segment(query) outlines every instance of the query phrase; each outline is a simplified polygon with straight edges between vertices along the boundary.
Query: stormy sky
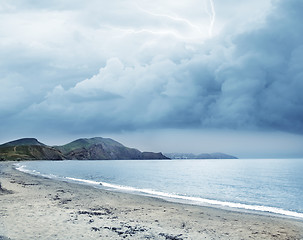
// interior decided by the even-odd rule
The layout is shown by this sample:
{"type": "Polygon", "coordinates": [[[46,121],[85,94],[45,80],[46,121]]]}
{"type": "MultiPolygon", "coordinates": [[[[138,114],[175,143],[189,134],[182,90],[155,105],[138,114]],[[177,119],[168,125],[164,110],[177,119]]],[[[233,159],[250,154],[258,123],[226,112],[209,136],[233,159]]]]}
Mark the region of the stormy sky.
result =
{"type": "Polygon", "coordinates": [[[21,137],[36,137],[49,144],[65,143],[77,137],[87,137],[98,136],[113,137],[126,145],[146,150],[160,151],[207,152],[223,151],[243,157],[272,157],[303,156],[303,26],[303,2],[299,0],[258,0],[252,1],[230,0],[170,0],[162,1],[130,0],[118,1],[90,0],[86,1],[68,0],[33,1],[29,0],[1,0],[0,8],[0,138],[2,142],[21,137]]]}

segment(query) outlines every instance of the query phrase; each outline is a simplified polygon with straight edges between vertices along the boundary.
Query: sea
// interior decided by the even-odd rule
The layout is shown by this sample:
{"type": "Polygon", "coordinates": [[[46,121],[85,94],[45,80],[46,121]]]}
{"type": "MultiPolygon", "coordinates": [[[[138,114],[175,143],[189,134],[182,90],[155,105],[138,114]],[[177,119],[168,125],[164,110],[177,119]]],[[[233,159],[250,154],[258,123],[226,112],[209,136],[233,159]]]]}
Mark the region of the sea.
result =
{"type": "Polygon", "coordinates": [[[84,184],[104,189],[142,195],[146,195],[173,201],[191,204],[249,211],[282,215],[303,220],[303,159],[221,159],[187,160],[114,160],[76,161],[72,160],[64,161],[41,161],[21,162],[16,164],[16,168],[21,171],[40,176],[84,184]]]}

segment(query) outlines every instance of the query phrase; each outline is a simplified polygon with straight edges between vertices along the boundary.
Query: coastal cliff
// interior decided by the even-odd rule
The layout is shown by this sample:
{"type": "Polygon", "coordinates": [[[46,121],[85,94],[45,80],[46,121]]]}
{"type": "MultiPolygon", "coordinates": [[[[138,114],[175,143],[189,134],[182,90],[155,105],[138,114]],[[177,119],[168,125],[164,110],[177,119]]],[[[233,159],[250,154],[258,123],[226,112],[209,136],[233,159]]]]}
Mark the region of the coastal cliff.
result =
{"type": "Polygon", "coordinates": [[[79,139],[72,142],[68,144],[61,146],[55,146],[55,148],[59,150],[69,159],[72,159],[85,160],[83,159],[92,160],[121,159],[125,160],[132,159],[169,159],[161,153],[146,152],[142,152],[136,149],[127,147],[116,141],[108,138],[95,137],[97,138],[83,139],[79,139]]]}

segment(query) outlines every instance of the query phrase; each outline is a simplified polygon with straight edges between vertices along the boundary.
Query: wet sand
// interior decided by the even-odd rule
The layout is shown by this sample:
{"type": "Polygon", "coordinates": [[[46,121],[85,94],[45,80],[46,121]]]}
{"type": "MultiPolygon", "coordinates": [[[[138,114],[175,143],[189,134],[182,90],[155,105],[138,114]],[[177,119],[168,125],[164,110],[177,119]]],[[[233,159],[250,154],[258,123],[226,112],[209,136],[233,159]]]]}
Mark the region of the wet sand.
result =
{"type": "Polygon", "coordinates": [[[0,181],[1,185],[0,194],[0,240],[7,239],[15,240],[34,239],[139,239],[167,239],[171,240],[194,239],[303,239],[303,221],[299,220],[260,214],[253,214],[237,211],[231,211],[208,207],[195,206],[169,202],[155,198],[108,191],[94,188],[89,186],[54,180],[30,175],[13,169],[12,163],[2,162],[0,166],[0,181]]]}

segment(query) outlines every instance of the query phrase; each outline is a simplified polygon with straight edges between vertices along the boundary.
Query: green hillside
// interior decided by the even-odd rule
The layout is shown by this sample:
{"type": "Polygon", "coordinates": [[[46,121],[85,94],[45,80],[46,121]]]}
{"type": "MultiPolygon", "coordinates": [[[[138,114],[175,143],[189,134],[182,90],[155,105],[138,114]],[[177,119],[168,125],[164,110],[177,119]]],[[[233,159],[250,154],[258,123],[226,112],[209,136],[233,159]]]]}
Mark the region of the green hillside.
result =
{"type": "Polygon", "coordinates": [[[65,156],[59,151],[53,148],[45,146],[35,145],[21,145],[19,146],[14,146],[0,147],[0,159],[1,161],[8,160],[18,161],[27,160],[61,160],[65,159],[65,156]]]}

